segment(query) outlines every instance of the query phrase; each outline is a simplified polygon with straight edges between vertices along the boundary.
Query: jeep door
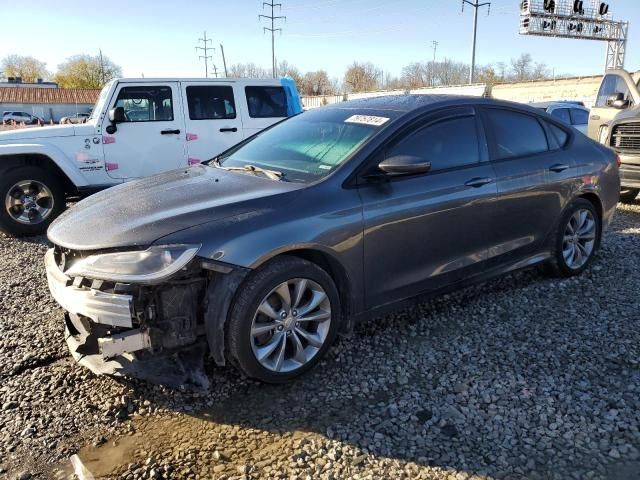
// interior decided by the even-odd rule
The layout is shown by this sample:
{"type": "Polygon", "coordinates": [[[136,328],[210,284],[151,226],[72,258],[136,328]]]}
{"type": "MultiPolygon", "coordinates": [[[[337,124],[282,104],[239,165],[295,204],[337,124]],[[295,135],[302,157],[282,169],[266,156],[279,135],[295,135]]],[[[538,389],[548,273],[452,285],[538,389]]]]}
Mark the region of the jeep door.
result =
{"type": "MultiPolygon", "coordinates": [[[[116,125],[117,131],[111,134],[103,133],[103,139],[106,170],[111,178],[130,179],[147,176],[186,165],[184,119],[178,82],[159,82],[157,83],[125,83],[119,84],[110,104],[110,108],[119,107],[124,108],[126,121],[116,125]]],[[[108,119],[104,119],[103,132],[109,123],[108,119]]]]}
{"type": "Polygon", "coordinates": [[[626,108],[640,104],[640,94],[637,87],[632,78],[626,71],[615,71],[605,75],[599,89],[595,104],[590,113],[588,127],[588,136],[597,141],[599,140],[600,127],[611,121],[621,110],[610,104],[610,97],[614,95],[621,94],[624,102],[626,102],[626,108]]]}
{"type": "Polygon", "coordinates": [[[243,125],[238,111],[232,82],[204,82],[192,81],[182,83],[183,104],[187,106],[185,110],[186,124],[186,136],[187,160],[188,164],[195,164],[212,158],[231,147],[243,139],[243,125]]]}
{"type": "Polygon", "coordinates": [[[361,182],[359,190],[363,204],[364,226],[364,262],[365,292],[369,308],[443,287],[465,277],[481,272],[487,256],[487,227],[491,204],[495,199],[497,190],[493,168],[489,163],[484,136],[478,121],[474,107],[451,107],[438,113],[430,114],[399,134],[386,148],[380,159],[374,159],[374,171],[381,158],[408,155],[431,163],[431,170],[427,173],[409,176],[390,176],[383,181],[361,182]]]}

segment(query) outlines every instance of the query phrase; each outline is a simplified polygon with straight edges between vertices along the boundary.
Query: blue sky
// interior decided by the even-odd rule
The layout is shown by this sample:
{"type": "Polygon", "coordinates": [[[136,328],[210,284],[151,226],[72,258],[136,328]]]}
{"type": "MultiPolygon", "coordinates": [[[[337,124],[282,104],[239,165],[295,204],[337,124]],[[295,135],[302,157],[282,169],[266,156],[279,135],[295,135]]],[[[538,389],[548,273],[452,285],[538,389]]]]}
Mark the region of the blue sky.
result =
{"type": "MultiPolygon", "coordinates": [[[[97,53],[99,48],[122,68],[125,76],[204,76],[203,66],[194,47],[205,29],[214,40],[216,65],[221,67],[219,43],[223,43],[228,63],[252,62],[270,67],[270,38],[263,33],[258,18],[262,2],[257,0],[112,0],[94,3],[74,0],[30,0],[26,1],[3,2],[0,58],[12,53],[34,56],[46,62],[51,71],[67,57],[79,53],[97,53]]],[[[283,5],[282,14],[287,16],[283,34],[276,37],[276,53],[279,60],[286,59],[303,71],[325,69],[333,77],[341,77],[348,65],[355,60],[370,61],[394,75],[399,75],[403,66],[413,61],[431,59],[431,41],[439,41],[437,55],[469,63],[473,9],[467,8],[461,14],[461,0],[279,0],[283,5]]],[[[508,60],[524,52],[530,52],[535,60],[544,62],[558,74],[598,74],[604,67],[605,43],[597,42],[518,36],[519,0],[494,0],[489,17],[484,9],[479,17],[477,62],[483,64],[508,60]]],[[[640,70],[640,11],[638,0],[609,0],[614,19],[630,20],[630,37],[626,66],[630,70],[640,70]]]]}

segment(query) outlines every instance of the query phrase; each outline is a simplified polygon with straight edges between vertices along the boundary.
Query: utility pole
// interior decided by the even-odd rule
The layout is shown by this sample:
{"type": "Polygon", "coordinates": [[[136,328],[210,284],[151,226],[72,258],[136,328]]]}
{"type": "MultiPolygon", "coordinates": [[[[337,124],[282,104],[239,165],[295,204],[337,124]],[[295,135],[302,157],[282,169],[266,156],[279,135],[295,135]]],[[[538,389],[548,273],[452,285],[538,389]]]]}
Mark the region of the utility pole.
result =
{"type": "Polygon", "coordinates": [[[436,59],[436,54],[439,43],[439,42],[434,40],[433,42],[432,40],[433,58],[433,62],[435,65],[436,59]]]}
{"type": "Polygon", "coordinates": [[[269,2],[263,2],[262,8],[270,7],[271,11],[271,15],[267,15],[259,14],[259,20],[263,18],[271,21],[271,27],[263,27],[263,32],[267,31],[271,32],[272,54],[272,70],[273,78],[276,78],[277,74],[276,70],[275,49],[275,40],[274,36],[276,31],[282,32],[282,28],[275,28],[275,22],[279,20],[286,20],[286,16],[275,16],[274,10],[277,6],[282,10],[282,3],[274,3],[274,0],[270,0],[269,2]]]}
{"type": "Polygon", "coordinates": [[[465,3],[469,5],[474,8],[474,25],[473,29],[472,52],[471,65],[469,79],[470,84],[474,83],[475,73],[475,59],[476,47],[477,27],[477,23],[478,9],[484,6],[488,6],[488,16],[490,11],[491,2],[479,3],[479,0],[462,0],[462,11],[464,11],[464,7],[465,3]]]}
{"type": "Polygon", "coordinates": [[[196,51],[203,50],[204,55],[199,56],[199,59],[204,59],[205,69],[205,78],[208,78],[208,63],[212,56],[208,54],[210,50],[216,50],[209,46],[209,44],[212,40],[209,38],[207,38],[207,34],[205,30],[203,38],[198,38],[198,45],[201,41],[204,46],[199,46],[199,45],[195,47],[196,51]]]}
{"type": "Polygon", "coordinates": [[[225,78],[228,78],[228,74],[227,70],[225,54],[224,53],[224,49],[222,44],[220,44],[221,53],[223,62],[224,72],[225,78]]]}
{"type": "Polygon", "coordinates": [[[100,71],[101,69],[101,82],[104,87],[105,84],[105,77],[104,64],[103,57],[101,49],[99,49],[100,71]]]}

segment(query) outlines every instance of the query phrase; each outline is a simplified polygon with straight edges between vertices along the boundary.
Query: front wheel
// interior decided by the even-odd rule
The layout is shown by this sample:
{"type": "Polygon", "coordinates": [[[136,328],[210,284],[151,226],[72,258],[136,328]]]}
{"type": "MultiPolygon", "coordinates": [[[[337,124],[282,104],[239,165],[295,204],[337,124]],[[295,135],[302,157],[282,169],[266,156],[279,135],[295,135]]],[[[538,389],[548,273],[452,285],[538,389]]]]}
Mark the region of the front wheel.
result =
{"type": "Polygon", "coordinates": [[[580,198],[571,202],[566,209],[561,219],[555,238],[553,256],[551,263],[553,272],[559,276],[568,277],[580,274],[587,268],[600,244],[601,236],[601,220],[593,204],[585,199],[580,198]]]}
{"type": "Polygon", "coordinates": [[[4,202],[0,206],[0,231],[16,236],[35,235],[45,233],[49,225],[65,208],[65,199],[64,190],[58,177],[37,167],[24,166],[0,172],[0,201],[4,202]]]}
{"type": "Polygon", "coordinates": [[[623,203],[628,204],[633,203],[636,198],[640,192],[640,189],[634,188],[623,188],[620,192],[620,202],[623,203]]]}
{"type": "Polygon", "coordinates": [[[321,358],[334,340],[340,318],[340,304],[338,292],[332,279],[325,271],[315,264],[296,257],[283,256],[274,260],[252,274],[240,287],[232,308],[227,331],[227,349],[232,362],[247,376],[269,383],[281,383],[289,381],[313,367],[321,358]]]}

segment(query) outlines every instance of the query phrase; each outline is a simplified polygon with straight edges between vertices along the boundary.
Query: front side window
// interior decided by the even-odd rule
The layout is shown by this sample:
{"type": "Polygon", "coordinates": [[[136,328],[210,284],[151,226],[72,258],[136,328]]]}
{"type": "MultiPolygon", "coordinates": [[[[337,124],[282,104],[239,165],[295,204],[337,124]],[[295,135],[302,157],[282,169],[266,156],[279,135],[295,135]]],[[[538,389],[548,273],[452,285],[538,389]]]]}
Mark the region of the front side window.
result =
{"type": "Polygon", "coordinates": [[[605,76],[597,96],[596,107],[609,107],[608,100],[610,96],[620,93],[623,95],[623,99],[633,103],[633,99],[629,88],[624,78],[618,75],[610,74],[605,76]]]}
{"type": "Polygon", "coordinates": [[[551,115],[557,118],[563,122],[567,124],[571,124],[571,120],[569,112],[569,109],[565,108],[557,108],[557,109],[552,110],[551,115]]]}
{"type": "Polygon", "coordinates": [[[486,115],[487,121],[493,133],[495,159],[502,159],[530,155],[547,151],[549,148],[546,136],[542,126],[534,116],[508,110],[492,109],[486,109],[486,115]]]}
{"type": "Polygon", "coordinates": [[[587,111],[579,109],[571,109],[570,111],[571,117],[571,121],[572,125],[584,125],[588,124],[588,117],[589,115],[587,111]]]}
{"type": "Polygon", "coordinates": [[[246,86],[245,91],[250,118],[272,118],[287,117],[287,101],[285,92],[283,87],[271,86],[246,86]]]}
{"type": "Polygon", "coordinates": [[[454,118],[440,121],[413,132],[390,147],[387,152],[387,158],[397,155],[415,156],[431,163],[431,171],[457,167],[477,163],[480,159],[475,117],[454,118]]]}
{"type": "MultiPolygon", "coordinates": [[[[313,182],[327,175],[343,164],[364,144],[379,131],[391,123],[391,118],[375,117],[367,117],[363,120],[351,110],[329,108],[309,111],[289,119],[261,132],[246,143],[234,148],[218,161],[224,167],[243,167],[251,165],[284,173],[284,180],[299,182],[313,182]],[[370,120],[379,119],[380,124],[370,120]]],[[[396,113],[389,113],[390,117],[396,116],[396,113]]]]}
{"type": "Polygon", "coordinates": [[[125,111],[125,117],[128,122],[173,121],[173,112],[171,87],[167,86],[134,86],[130,87],[124,87],[120,90],[114,107],[123,107],[125,111]]]}
{"type": "Polygon", "coordinates": [[[236,119],[236,111],[232,86],[188,86],[186,89],[189,112],[189,119],[195,120],[236,119]]]}

